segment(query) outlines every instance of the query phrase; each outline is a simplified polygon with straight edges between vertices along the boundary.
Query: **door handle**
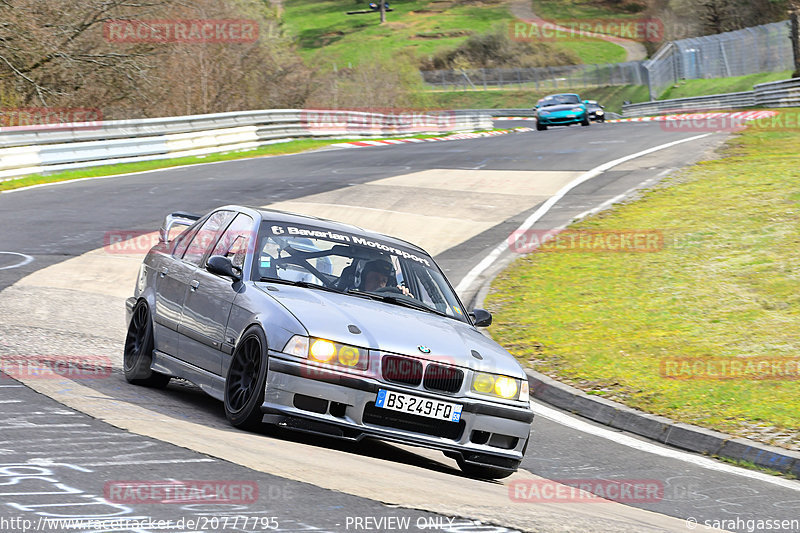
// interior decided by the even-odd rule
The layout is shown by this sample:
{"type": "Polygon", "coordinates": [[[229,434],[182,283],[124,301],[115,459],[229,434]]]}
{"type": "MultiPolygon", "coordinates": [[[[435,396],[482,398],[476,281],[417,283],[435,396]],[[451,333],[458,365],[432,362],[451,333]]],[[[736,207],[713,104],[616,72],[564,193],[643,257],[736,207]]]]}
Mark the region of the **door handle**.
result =
{"type": "Polygon", "coordinates": [[[191,291],[195,291],[199,286],[199,281],[197,280],[192,280],[190,283],[190,289],[191,291]]]}
{"type": "Polygon", "coordinates": [[[163,267],[160,272],[159,276],[160,278],[164,278],[167,274],[169,269],[167,267],[163,267]]]}

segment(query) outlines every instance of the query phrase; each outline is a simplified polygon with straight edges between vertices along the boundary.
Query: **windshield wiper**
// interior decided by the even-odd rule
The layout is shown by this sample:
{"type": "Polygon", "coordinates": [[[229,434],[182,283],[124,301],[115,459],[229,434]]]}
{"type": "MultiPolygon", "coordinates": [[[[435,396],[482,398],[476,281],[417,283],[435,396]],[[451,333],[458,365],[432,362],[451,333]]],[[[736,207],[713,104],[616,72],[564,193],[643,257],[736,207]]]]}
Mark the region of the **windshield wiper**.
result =
{"type": "Polygon", "coordinates": [[[267,282],[291,285],[307,288],[311,288],[338,293],[343,293],[340,290],[322,285],[300,280],[290,280],[268,277],[261,277],[259,281],[262,282],[267,282]]]}
{"type": "Polygon", "coordinates": [[[355,289],[351,289],[345,292],[348,294],[377,300],[398,305],[425,311],[442,316],[451,317],[444,312],[431,308],[423,303],[405,296],[397,296],[390,294],[385,294],[362,291],[355,289]]]}

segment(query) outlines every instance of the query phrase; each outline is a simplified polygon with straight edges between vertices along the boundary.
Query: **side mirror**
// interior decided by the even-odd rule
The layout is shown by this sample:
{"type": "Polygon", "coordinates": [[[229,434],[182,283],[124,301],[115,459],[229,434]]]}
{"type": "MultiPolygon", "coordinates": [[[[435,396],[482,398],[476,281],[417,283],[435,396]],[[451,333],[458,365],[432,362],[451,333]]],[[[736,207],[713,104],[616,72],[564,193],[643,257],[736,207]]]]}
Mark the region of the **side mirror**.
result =
{"type": "Polygon", "coordinates": [[[478,327],[489,327],[492,323],[492,317],[491,313],[483,309],[475,308],[469,315],[472,319],[475,326],[478,327]]]}
{"type": "Polygon", "coordinates": [[[230,258],[218,255],[215,255],[210,257],[207,263],[207,270],[213,274],[227,276],[240,281],[242,274],[241,270],[233,266],[230,258]]]}
{"type": "Polygon", "coordinates": [[[589,101],[587,100],[583,100],[584,105],[585,104],[589,104],[589,101]]]}

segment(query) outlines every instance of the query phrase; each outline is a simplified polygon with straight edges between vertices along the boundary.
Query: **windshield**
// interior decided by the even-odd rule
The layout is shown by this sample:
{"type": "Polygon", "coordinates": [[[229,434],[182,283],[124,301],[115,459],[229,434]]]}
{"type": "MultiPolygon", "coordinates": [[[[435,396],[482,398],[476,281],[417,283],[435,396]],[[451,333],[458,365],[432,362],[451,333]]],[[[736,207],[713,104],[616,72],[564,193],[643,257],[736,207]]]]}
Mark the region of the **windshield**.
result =
{"type": "Polygon", "coordinates": [[[548,96],[539,101],[538,105],[542,107],[552,106],[559,105],[580,104],[581,102],[578,96],[573,94],[563,94],[557,95],[548,96]]]}
{"type": "Polygon", "coordinates": [[[418,308],[469,323],[458,299],[431,257],[419,250],[346,232],[338,232],[311,226],[264,221],[260,228],[252,275],[255,281],[274,281],[336,291],[356,297],[370,297],[393,304],[418,308]]]}

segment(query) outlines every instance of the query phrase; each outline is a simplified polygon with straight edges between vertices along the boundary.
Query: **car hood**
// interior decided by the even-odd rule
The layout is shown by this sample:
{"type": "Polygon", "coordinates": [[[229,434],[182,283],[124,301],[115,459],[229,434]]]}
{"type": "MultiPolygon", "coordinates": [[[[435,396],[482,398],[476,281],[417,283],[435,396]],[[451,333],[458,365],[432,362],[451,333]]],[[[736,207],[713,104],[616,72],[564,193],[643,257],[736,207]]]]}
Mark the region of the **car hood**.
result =
{"type": "Polygon", "coordinates": [[[280,284],[271,284],[271,290],[266,290],[267,283],[256,283],[257,287],[279,302],[302,323],[310,335],[367,348],[417,357],[476,370],[498,373],[524,378],[524,372],[514,357],[496,343],[468,324],[449,318],[397,305],[354,296],[280,284]],[[362,333],[353,335],[349,326],[356,326],[362,333]],[[430,353],[422,354],[420,347],[430,349],[430,353]],[[473,350],[483,358],[479,359],[472,355],[473,350]]]}
{"type": "Polygon", "coordinates": [[[559,105],[543,107],[538,109],[539,112],[545,111],[548,112],[567,112],[571,111],[575,108],[580,106],[580,104],[571,104],[567,105],[559,105]]]}

